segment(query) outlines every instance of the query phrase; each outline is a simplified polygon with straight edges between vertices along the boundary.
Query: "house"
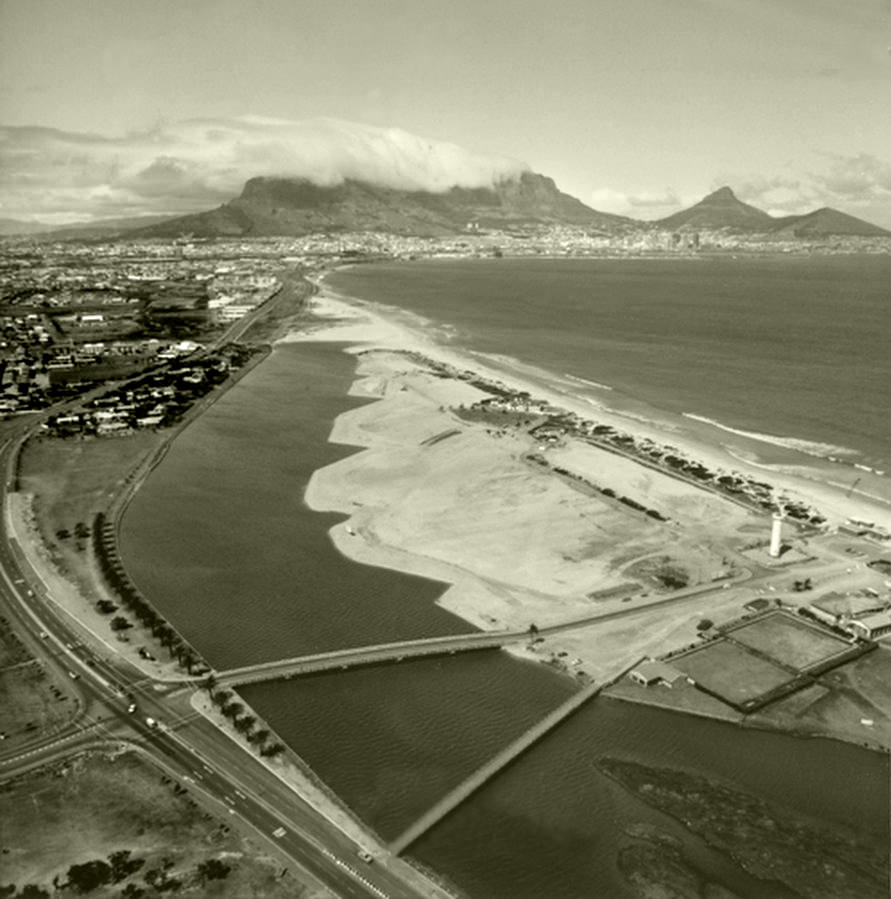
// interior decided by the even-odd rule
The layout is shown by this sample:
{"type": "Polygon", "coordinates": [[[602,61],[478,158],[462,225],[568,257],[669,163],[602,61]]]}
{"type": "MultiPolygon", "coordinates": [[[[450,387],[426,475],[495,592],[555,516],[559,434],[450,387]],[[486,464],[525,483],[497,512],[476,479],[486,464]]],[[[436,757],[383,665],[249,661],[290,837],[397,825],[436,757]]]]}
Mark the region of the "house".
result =
{"type": "Polygon", "coordinates": [[[853,636],[863,639],[872,640],[887,634],[891,634],[891,608],[856,617],[842,623],[841,626],[853,636]]]}
{"type": "Polygon", "coordinates": [[[685,674],[670,664],[658,660],[646,659],[629,672],[630,678],[642,686],[662,685],[672,687],[677,680],[684,679],[693,683],[685,674]]]}

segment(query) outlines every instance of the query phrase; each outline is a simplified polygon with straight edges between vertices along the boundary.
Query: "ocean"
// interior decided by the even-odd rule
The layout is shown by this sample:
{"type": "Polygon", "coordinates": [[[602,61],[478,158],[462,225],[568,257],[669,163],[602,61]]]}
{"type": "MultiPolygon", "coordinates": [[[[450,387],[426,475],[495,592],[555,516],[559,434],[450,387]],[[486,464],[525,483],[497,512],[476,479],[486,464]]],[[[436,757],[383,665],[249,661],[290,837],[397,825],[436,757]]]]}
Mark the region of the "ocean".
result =
{"type": "Polygon", "coordinates": [[[891,417],[888,413],[891,366],[888,337],[891,314],[891,258],[886,256],[722,257],[672,259],[497,259],[433,260],[353,266],[333,272],[325,281],[336,292],[399,308],[420,317],[441,340],[497,361],[514,361],[530,365],[613,408],[669,422],[715,442],[743,440],[762,462],[825,464],[828,457],[841,460],[837,478],[852,480],[866,468],[891,472],[891,417]]]}

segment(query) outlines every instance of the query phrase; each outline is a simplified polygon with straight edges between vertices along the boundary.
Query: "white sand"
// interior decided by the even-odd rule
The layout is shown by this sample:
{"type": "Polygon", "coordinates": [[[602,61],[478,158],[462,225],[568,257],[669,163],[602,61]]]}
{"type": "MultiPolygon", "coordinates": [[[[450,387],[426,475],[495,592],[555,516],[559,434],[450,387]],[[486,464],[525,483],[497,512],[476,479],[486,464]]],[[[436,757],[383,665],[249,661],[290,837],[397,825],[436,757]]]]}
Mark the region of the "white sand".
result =
{"type": "MultiPolygon", "coordinates": [[[[324,295],[314,298],[314,314],[330,321],[287,336],[286,341],[354,341],[345,351],[360,356],[352,393],[380,399],[338,416],[330,440],[366,448],[314,473],[305,498],[313,509],[345,513],[350,520],[331,529],[334,544],[351,559],[444,581],[448,588],[438,603],[463,618],[485,629],[540,627],[622,608],[622,598],[591,595],[631,582],[652,590],[639,568],[663,557],[685,569],[695,582],[706,583],[743,557],[734,554],[741,543],[766,530],[765,519],[718,495],[575,439],[542,450],[527,433],[463,421],[452,409],[472,404],[484,394],[460,379],[437,377],[408,351],[462,370],[468,369],[591,418],[590,404],[526,384],[518,374],[488,369],[400,321],[390,321],[369,305],[324,295]],[[525,458],[531,452],[541,452],[548,461],[664,513],[672,521],[662,524],[591,491],[581,490],[525,458]]],[[[647,654],[655,655],[696,639],[696,622],[704,616],[725,620],[735,617],[756,593],[743,585],[618,621],[550,638],[533,651],[516,651],[602,680],[647,654]]],[[[669,445],[712,468],[754,474],[762,480],[778,480],[729,457],[723,449],[686,442],[676,433],[661,433],[654,423],[598,411],[597,421],[642,438],[669,445]]],[[[864,516],[862,505],[831,490],[784,474],[783,488],[826,513],[864,516]]]]}
{"type": "Polygon", "coordinates": [[[826,482],[818,471],[801,466],[764,465],[751,460],[740,446],[745,441],[729,435],[726,442],[719,445],[708,444],[664,423],[609,409],[605,406],[596,407],[584,398],[533,379],[537,370],[515,363],[500,365],[485,363],[469,354],[430,339],[421,329],[407,324],[409,317],[381,305],[329,295],[324,289],[313,301],[313,311],[318,317],[331,319],[331,323],[288,335],[284,341],[315,340],[357,342],[350,352],[373,348],[399,349],[417,352],[460,370],[468,369],[515,390],[526,390],[545,401],[633,436],[676,448],[682,455],[699,461],[708,468],[770,482],[791,499],[816,507],[834,525],[853,517],[870,520],[891,530],[891,506],[880,496],[850,490],[851,483],[826,482]]]}

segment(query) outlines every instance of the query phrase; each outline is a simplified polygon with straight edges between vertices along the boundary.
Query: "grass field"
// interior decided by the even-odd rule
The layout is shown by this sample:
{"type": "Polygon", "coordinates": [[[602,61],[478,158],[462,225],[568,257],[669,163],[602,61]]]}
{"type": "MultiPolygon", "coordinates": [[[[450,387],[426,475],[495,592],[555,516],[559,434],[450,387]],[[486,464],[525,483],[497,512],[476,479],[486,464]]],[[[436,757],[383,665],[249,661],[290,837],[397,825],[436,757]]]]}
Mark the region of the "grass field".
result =
{"type": "Polygon", "coordinates": [[[841,639],[782,613],[776,613],[753,621],[733,630],[729,635],[731,639],[761,652],[780,663],[802,670],[826,659],[848,648],[848,644],[841,639]]]}
{"type": "Polygon", "coordinates": [[[691,677],[701,686],[711,691],[732,704],[741,705],[791,680],[790,673],[775,665],[750,653],[743,648],[725,640],[720,640],[708,644],[686,655],[671,660],[671,664],[691,677]]]}
{"type": "Polygon", "coordinates": [[[12,884],[20,890],[29,883],[47,892],[30,895],[76,895],[87,892],[92,898],[176,895],[230,899],[289,899],[325,895],[300,883],[294,875],[282,875],[283,866],[217,819],[201,810],[185,792],[130,752],[114,757],[96,754],[27,775],[0,788],[0,845],[3,855],[0,891],[12,884]],[[91,891],[70,887],[58,893],[52,887],[54,877],[66,884],[71,866],[89,864],[101,883],[91,891]],[[120,861],[112,866],[110,856],[120,861]]]}
{"type": "Polygon", "coordinates": [[[4,749],[12,748],[17,740],[37,735],[42,730],[66,722],[76,712],[76,704],[68,684],[55,684],[22,644],[4,617],[0,616],[0,733],[4,734],[4,749]]]}
{"type": "Polygon", "coordinates": [[[22,450],[19,471],[20,486],[23,491],[34,494],[34,510],[40,534],[62,570],[83,584],[87,578],[84,559],[90,534],[79,538],[76,533],[78,523],[91,530],[95,513],[106,510],[114,493],[141,458],[164,440],[164,433],[146,432],[119,438],[67,439],[41,437],[29,439],[22,450]],[[71,536],[59,536],[67,531],[71,536]]]}

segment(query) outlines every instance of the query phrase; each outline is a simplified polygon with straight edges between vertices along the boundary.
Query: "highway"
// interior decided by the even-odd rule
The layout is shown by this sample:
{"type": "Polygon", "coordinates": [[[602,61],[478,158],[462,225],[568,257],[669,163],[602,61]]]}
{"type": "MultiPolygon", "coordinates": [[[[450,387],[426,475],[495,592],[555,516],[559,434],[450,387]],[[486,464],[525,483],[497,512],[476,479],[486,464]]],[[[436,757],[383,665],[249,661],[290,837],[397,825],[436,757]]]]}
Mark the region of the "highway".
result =
{"type": "Polygon", "coordinates": [[[0,444],[0,472],[4,473],[0,490],[4,513],[0,527],[0,605],[31,654],[45,665],[50,675],[76,694],[77,710],[68,727],[36,738],[0,756],[0,780],[7,780],[35,767],[64,757],[98,743],[129,743],[178,780],[196,799],[272,847],[285,865],[305,870],[339,897],[387,897],[448,896],[445,892],[411,873],[404,877],[405,865],[384,852],[370,864],[359,859],[359,851],[375,845],[359,846],[319,811],[307,803],[246,750],[192,709],[179,684],[155,683],[129,663],[109,655],[107,647],[94,646],[81,639],[70,623],[38,594],[32,574],[23,568],[7,528],[7,492],[13,488],[15,454],[21,437],[40,420],[32,417],[0,444]],[[134,714],[126,711],[133,701],[138,706],[134,714]],[[155,719],[157,726],[150,726],[145,719],[155,719]]]}

